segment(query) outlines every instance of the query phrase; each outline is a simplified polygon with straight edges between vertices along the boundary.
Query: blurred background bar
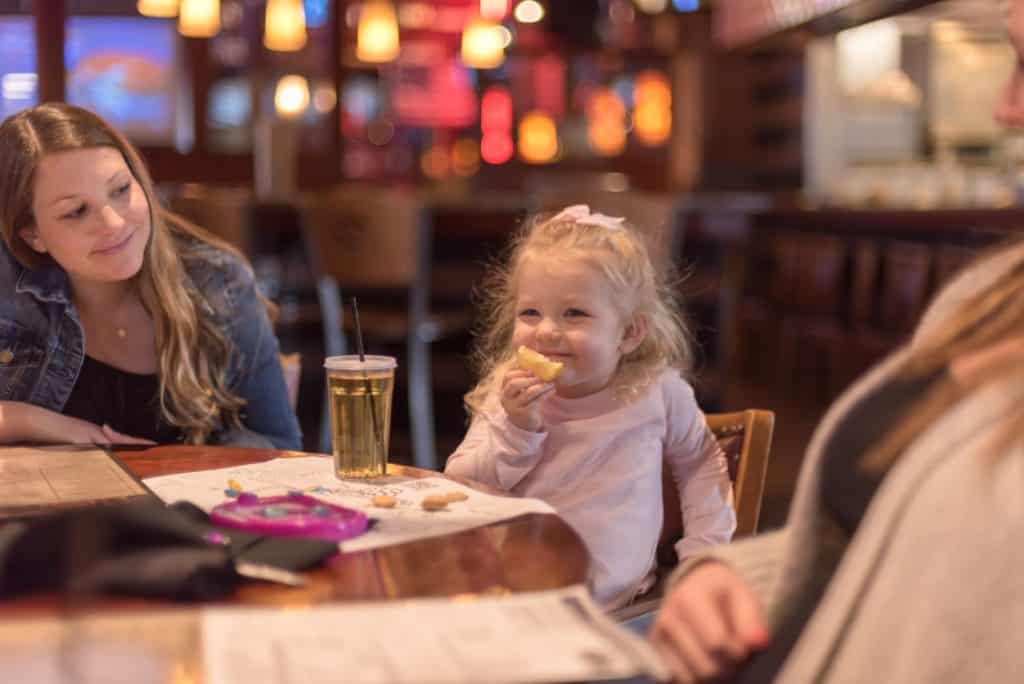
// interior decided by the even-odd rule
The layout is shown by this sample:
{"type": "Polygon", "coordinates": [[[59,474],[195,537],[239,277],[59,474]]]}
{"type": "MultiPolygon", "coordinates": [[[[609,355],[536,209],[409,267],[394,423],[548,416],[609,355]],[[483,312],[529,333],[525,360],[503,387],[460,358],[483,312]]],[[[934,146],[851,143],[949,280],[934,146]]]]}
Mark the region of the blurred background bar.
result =
{"type": "Polygon", "coordinates": [[[308,450],[320,448],[324,350],[345,348],[349,326],[335,304],[338,292],[365,301],[369,349],[399,356],[392,459],[441,466],[466,428],[461,396],[474,382],[469,360],[475,286],[506,240],[529,214],[582,201],[640,224],[663,268],[676,267],[701,350],[694,386],[709,412],[764,406],[778,414],[762,522],[769,527],[782,521],[808,433],[830,400],[867,367],[904,339],[932,295],[980,249],[1017,231],[1022,218],[1024,139],[1000,130],[990,117],[1013,57],[1000,24],[1005,2],[990,0],[0,0],[0,115],[7,116],[39,101],[63,99],[95,110],[125,132],[144,154],[168,206],[225,238],[250,257],[262,290],[281,306],[277,329],[285,351],[302,353],[298,408],[308,450]]]}

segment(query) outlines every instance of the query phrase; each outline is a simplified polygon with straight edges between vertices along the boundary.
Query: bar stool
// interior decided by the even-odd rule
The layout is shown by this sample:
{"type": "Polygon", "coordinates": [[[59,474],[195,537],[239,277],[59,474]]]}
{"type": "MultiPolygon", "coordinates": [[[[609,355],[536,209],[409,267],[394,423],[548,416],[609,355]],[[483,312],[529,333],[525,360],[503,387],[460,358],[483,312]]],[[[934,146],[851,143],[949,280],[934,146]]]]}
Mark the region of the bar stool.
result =
{"type": "Polygon", "coordinates": [[[833,380],[837,392],[907,339],[913,331],[927,303],[931,290],[933,258],[932,248],[926,244],[902,241],[873,242],[865,240],[856,247],[848,346],[835,354],[838,371],[833,380]]]}
{"type": "Polygon", "coordinates": [[[742,293],[737,307],[734,339],[728,357],[727,371],[732,378],[750,379],[755,385],[768,386],[778,384],[784,379],[778,361],[784,353],[781,346],[782,326],[782,313],[792,304],[797,285],[797,270],[799,266],[798,240],[787,234],[773,234],[769,237],[757,237],[750,246],[745,259],[742,293]]]}
{"type": "Polygon", "coordinates": [[[793,238],[797,240],[792,300],[781,310],[782,316],[778,365],[783,387],[801,387],[813,392],[815,401],[829,400],[833,360],[837,351],[844,346],[845,332],[842,320],[846,296],[846,279],[848,252],[846,241],[836,236],[812,234],[793,238]]]}

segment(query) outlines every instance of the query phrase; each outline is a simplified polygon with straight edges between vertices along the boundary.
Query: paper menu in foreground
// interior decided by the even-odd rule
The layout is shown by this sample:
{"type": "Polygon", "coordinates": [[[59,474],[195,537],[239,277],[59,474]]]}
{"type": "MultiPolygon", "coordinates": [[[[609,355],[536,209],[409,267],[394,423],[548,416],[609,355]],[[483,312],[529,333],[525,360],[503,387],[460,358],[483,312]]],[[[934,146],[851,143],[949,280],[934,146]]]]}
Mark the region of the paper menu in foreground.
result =
{"type": "Polygon", "coordinates": [[[415,478],[392,476],[370,480],[340,480],[335,477],[331,458],[323,456],[276,459],[261,463],[222,469],[156,477],[145,480],[145,484],[165,502],[189,500],[207,511],[227,500],[225,490],[229,480],[234,480],[245,490],[261,496],[281,495],[296,490],[331,503],[361,510],[378,521],[366,534],[340,544],[344,551],[358,551],[448,534],[489,524],[527,513],[554,513],[551,506],[537,499],[491,496],[441,477],[415,478]],[[425,511],[420,504],[426,495],[461,491],[468,497],[463,501],[450,503],[443,511],[425,511]],[[399,501],[395,508],[379,508],[372,505],[372,498],[380,494],[392,495],[399,501]]]}
{"type": "Polygon", "coordinates": [[[325,605],[301,611],[206,609],[201,619],[206,684],[282,684],[286,682],[368,684],[456,684],[484,682],[508,684],[607,680],[641,676],[667,680],[667,670],[644,640],[609,620],[580,585],[560,590],[465,601],[446,599],[421,599],[408,601],[325,605]]]}

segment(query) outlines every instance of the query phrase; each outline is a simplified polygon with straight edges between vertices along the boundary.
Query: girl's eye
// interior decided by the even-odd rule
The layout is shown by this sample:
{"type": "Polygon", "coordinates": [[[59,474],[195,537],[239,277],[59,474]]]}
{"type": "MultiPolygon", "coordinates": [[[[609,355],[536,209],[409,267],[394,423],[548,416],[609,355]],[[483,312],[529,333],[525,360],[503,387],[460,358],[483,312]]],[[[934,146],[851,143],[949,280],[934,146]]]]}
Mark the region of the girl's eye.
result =
{"type": "Polygon", "coordinates": [[[568,317],[585,317],[589,315],[587,313],[579,309],[571,308],[566,311],[565,315],[568,317]]]}
{"type": "Polygon", "coordinates": [[[85,215],[86,211],[86,207],[84,204],[79,206],[73,210],[65,214],[61,218],[63,219],[72,220],[80,218],[85,215]]]}
{"type": "Polygon", "coordinates": [[[519,312],[519,317],[534,317],[540,315],[536,309],[528,308],[529,309],[524,309],[519,312]]]}
{"type": "Polygon", "coordinates": [[[124,195],[131,187],[131,182],[127,182],[122,185],[116,188],[113,193],[114,197],[124,195]]]}

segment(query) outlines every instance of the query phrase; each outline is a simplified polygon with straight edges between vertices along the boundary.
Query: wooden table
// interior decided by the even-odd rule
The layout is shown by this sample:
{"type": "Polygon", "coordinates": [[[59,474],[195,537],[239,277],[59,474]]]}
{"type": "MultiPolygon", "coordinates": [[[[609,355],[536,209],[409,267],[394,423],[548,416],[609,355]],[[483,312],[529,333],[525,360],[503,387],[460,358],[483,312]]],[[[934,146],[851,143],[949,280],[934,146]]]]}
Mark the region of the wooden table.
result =
{"type": "MultiPolygon", "coordinates": [[[[331,559],[324,568],[306,573],[307,585],[299,589],[259,582],[244,582],[227,601],[235,603],[289,606],[302,606],[325,602],[509,593],[553,589],[585,581],[589,556],[579,536],[561,518],[552,514],[527,514],[480,528],[367,551],[341,554],[331,559]]],[[[164,446],[141,449],[116,449],[117,456],[140,478],[230,467],[267,461],[275,458],[309,456],[301,452],[198,446],[164,446]]],[[[52,614],[61,609],[58,600],[53,596],[36,596],[5,602],[0,608],[0,618],[17,615],[52,614]]],[[[150,601],[103,598],[100,608],[107,609],[171,605],[150,601]]],[[[434,472],[392,464],[388,472],[411,477],[438,476],[434,472]]],[[[476,489],[496,493],[479,483],[460,481],[476,489]]]]}

